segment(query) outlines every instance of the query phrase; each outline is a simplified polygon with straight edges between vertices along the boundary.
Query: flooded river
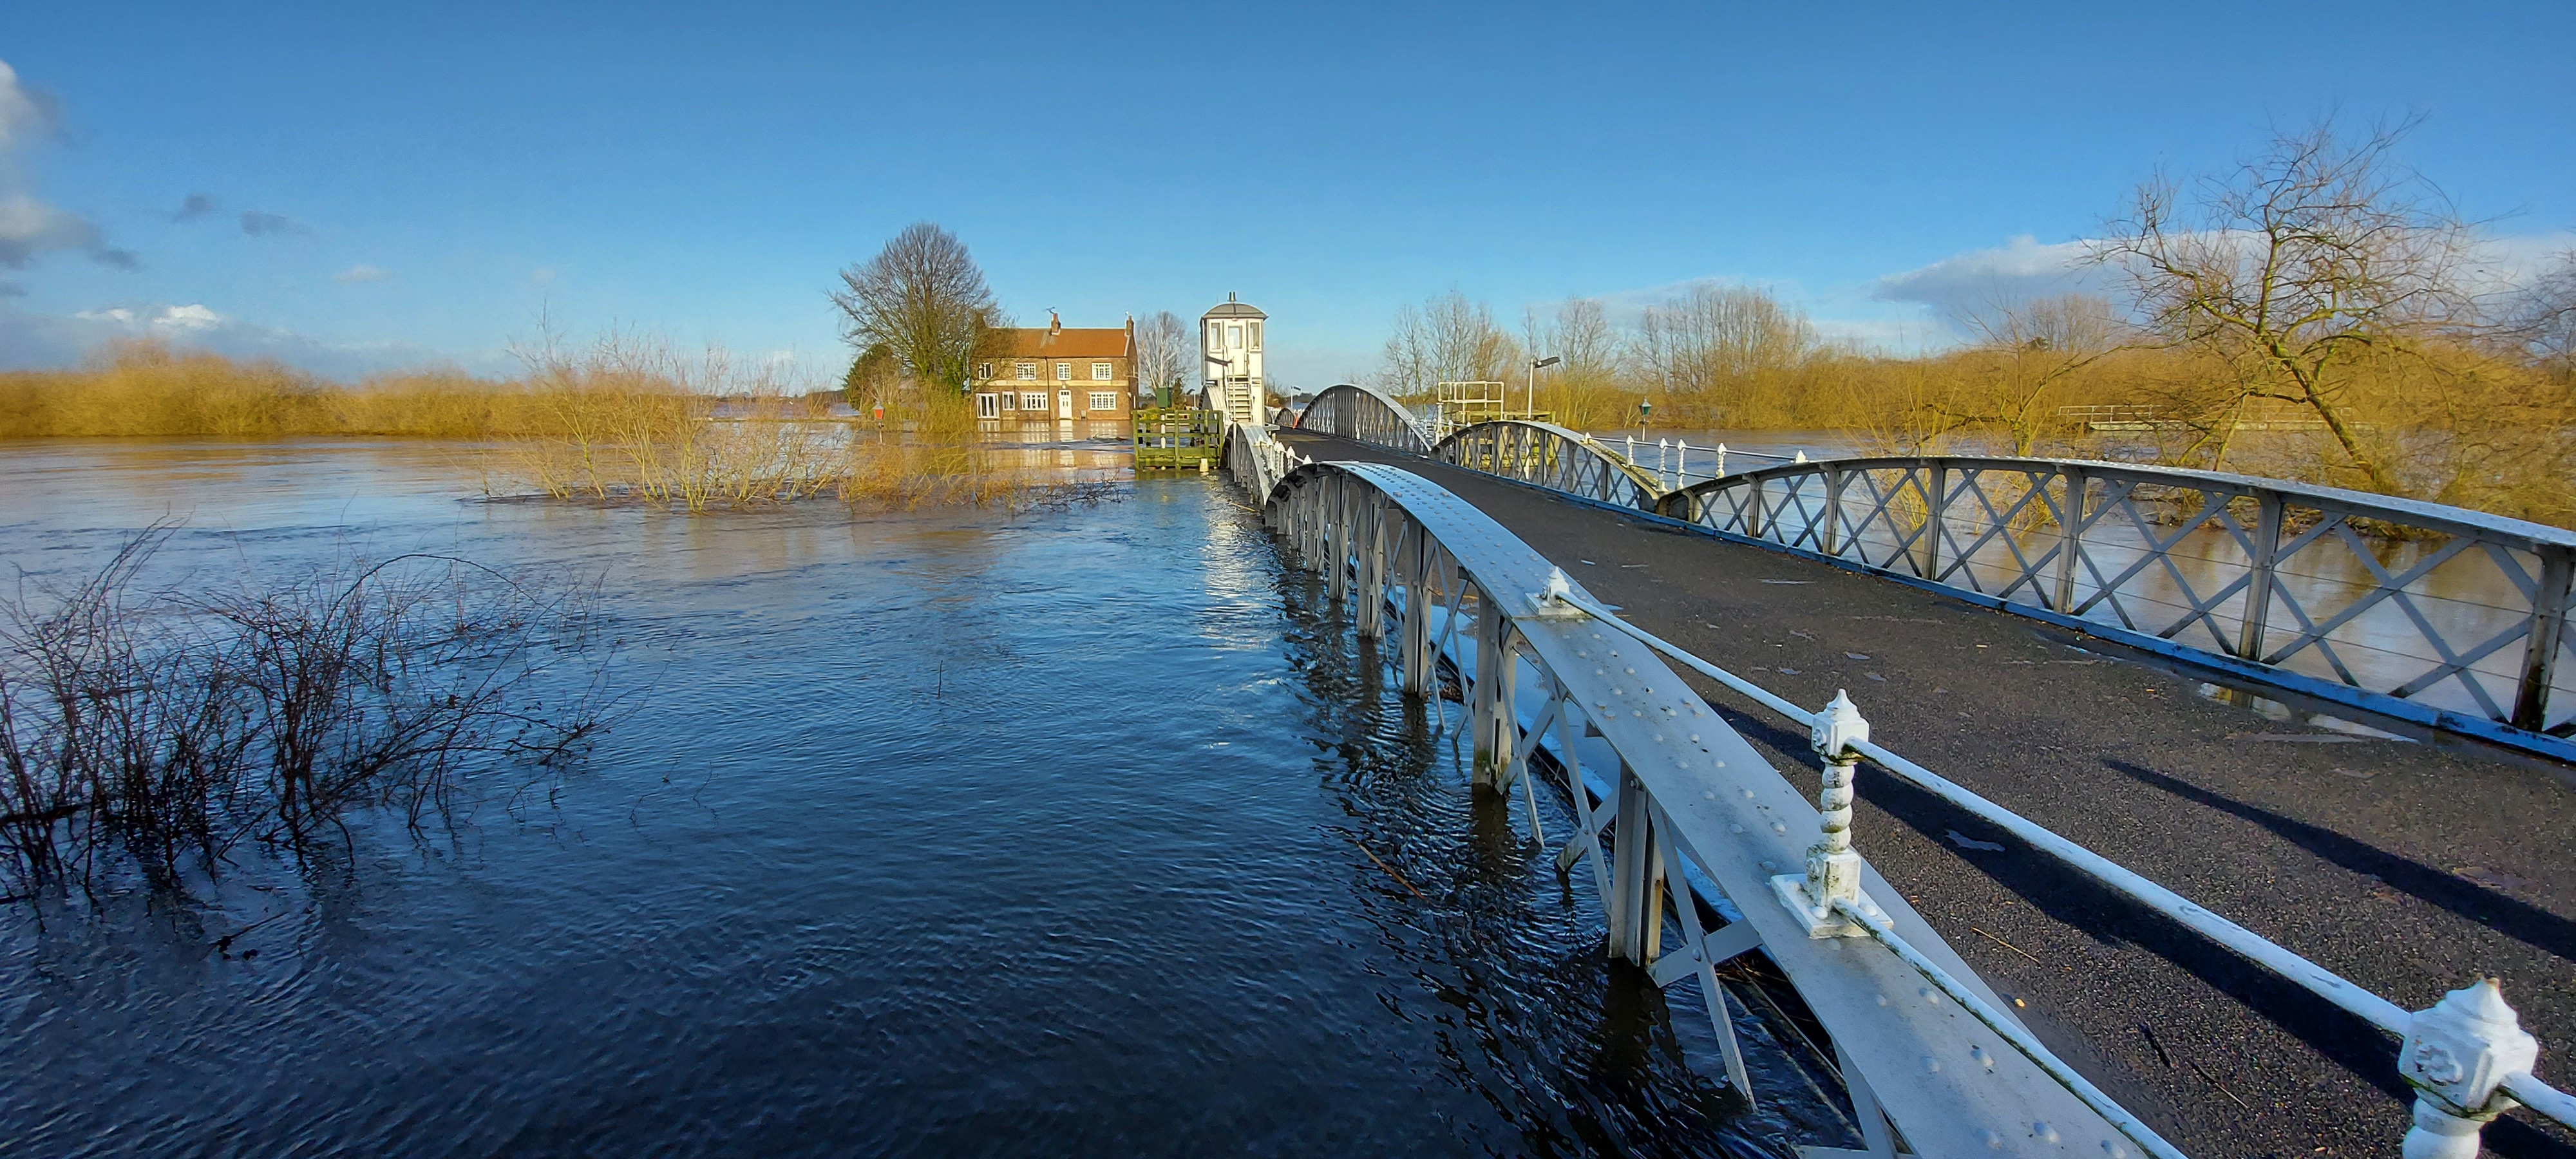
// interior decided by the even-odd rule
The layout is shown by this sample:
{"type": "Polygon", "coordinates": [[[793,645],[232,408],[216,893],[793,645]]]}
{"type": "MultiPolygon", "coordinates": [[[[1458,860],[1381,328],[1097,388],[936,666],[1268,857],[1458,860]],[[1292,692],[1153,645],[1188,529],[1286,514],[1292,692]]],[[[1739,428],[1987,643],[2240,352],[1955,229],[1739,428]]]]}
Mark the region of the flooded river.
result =
{"type": "Polygon", "coordinates": [[[632,712],[560,783],[522,794],[499,776],[443,827],[358,824],[340,851],[297,866],[250,858],[198,896],[0,907],[0,1137],[10,1155],[987,1154],[1784,1153],[1797,1110],[1744,1113],[1709,1078],[1716,1053],[1690,994],[1664,1000],[1604,962],[1593,904],[1471,800],[1451,704],[1408,710],[1221,481],[1140,481],[1118,502],[1016,517],[972,510],[853,516],[835,504],[704,516],[482,499],[466,448],[360,443],[205,445],[64,443],[0,447],[0,550],[30,577],[74,575],[165,512],[188,520],[154,566],[157,579],[203,586],[287,576],[335,559],[421,549],[603,578],[632,712]]]}

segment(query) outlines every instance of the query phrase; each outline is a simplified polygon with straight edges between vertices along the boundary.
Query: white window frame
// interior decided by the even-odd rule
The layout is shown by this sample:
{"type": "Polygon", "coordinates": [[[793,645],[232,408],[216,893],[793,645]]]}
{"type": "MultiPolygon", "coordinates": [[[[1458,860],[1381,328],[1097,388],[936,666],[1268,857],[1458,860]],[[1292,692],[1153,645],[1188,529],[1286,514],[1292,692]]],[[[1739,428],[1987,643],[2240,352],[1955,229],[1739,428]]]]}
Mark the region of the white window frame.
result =
{"type": "Polygon", "coordinates": [[[1016,391],[1003,391],[998,394],[999,404],[999,409],[1003,411],[1016,411],[1019,399],[1016,391]]]}
{"type": "Polygon", "coordinates": [[[1072,364],[1068,362],[1058,362],[1055,367],[1056,371],[1055,377],[1058,382],[1072,382],[1072,364]]]}
{"type": "Polygon", "coordinates": [[[1091,379],[1095,381],[1114,381],[1114,366],[1112,362],[1104,361],[1094,361],[1091,365],[1091,379]]]}
{"type": "Polygon", "coordinates": [[[990,419],[998,417],[998,409],[997,396],[991,393],[977,393],[975,397],[977,405],[977,418],[982,419],[990,419]]]}
{"type": "Polygon", "coordinates": [[[1089,393],[1087,409],[1091,411],[1113,411],[1117,409],[1117,391],[1094,391],[1089,393]]]}
{"type": "Polygon", "coordinates": [[[1249,349],[1259,351],[1262,345],[1262,322],[1255,320],[1247,323],[1248,331],[1249,349]]]}
{"type": "Polygon", "coordinates": [[[1017,364],[1015,370],[1015,376],[1017,381],[1036,381],[1038,377],[1036,363],[1024,361],[1017,364]]]}
{"type": "Polygon", "coordinates": [[[1042,393],[1031,392],[1021,394],[1021,410],[1042,412],[1050,408],[1046,395],[1042,393]]]}

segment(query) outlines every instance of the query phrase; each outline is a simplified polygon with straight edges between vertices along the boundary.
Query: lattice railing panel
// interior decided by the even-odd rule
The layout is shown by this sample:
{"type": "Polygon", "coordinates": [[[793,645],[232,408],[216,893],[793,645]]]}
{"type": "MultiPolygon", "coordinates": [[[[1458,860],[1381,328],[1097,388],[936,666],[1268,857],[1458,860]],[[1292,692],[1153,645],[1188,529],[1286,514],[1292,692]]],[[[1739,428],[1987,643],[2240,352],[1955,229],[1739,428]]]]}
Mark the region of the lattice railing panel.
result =
{"type": "Polygon", "coordinates": [[[1822,461],[1727,476],[1666,495],[1660,511],[1710,528],[2085,621],[2155,640],[2530,733],[2576,734],[2576,646],[2566,627],[2576,536],[2557,529],[2427,504],[2235,476],[2100,463],[1938,457],[1822,461]]]}

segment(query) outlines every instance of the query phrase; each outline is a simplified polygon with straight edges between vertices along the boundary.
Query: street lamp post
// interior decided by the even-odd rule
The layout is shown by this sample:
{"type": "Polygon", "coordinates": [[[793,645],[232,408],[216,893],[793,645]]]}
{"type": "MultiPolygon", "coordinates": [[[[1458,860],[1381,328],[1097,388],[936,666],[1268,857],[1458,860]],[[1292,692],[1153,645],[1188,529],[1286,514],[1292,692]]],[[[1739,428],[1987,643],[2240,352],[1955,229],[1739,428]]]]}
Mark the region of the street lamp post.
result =
{"type": "Polygon", "coordinates": [[[1560,364],[1561,360],[1560,356],[1549,356],[1542,359],[1533,360],[1530,364],[1526,394],[1527,407],[1524,417],[1535,421],[1535,375],[1537,370],[1548,366],[1560,364]]]}

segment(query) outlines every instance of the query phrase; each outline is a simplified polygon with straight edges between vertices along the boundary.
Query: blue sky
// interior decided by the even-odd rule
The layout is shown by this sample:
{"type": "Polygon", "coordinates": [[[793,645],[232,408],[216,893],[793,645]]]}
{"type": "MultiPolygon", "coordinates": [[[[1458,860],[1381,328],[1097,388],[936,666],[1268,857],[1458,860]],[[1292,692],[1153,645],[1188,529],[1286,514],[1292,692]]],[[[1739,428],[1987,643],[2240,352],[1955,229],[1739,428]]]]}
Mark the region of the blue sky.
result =
{"type": "Polygon", "coordinates": [[[2421,114],[2402,155],[2525,254],[2576,244],[2576,4],[2133,5],[1548,7],[617,5],[308,5],[11,4],[0,10],[0,56],[16,79],[0,96],[0,366],[64,363],[106,334],[150,331],[344,374],[435,359],[496,371],[542,317],[576,337],[617,324],[833,368],[845,358],[824,293],[835,273],[912,220],[935,219],[963,236],[1018,317],[1103,325],[1165,308],[1190,317],[1233,290],[1273,315],[1274,367],[1293,385],[1320,385],[1369,366],[1396,307],[1455,287],[1507,314],[1577,294],[1643,302],[1697,278],[1768,284],[1835,332],[1903,349],[1945,341],[1941,307],[2047,267],[2153,169],[2205,172],[2253,152],[2274,126],[2421,114]]]}

